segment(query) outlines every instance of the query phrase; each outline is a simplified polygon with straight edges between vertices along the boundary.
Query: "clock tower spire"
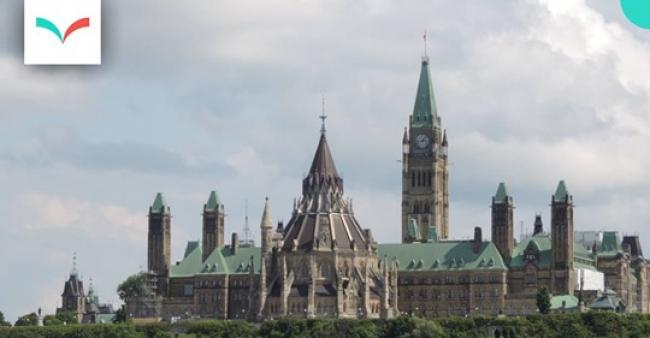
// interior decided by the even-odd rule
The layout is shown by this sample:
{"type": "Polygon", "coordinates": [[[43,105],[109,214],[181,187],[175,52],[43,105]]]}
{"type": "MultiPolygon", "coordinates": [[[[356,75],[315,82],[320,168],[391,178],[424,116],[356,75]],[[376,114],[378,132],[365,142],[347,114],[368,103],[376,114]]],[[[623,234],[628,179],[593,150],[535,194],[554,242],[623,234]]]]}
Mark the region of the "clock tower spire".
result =
{"type": "Polygon", "coordinates": [[[443,139],[440,118],[438,114],[429,68],[429,58],[425,55],[422,59],[419,81],[413,111],[409,118],[408,137],[403,138],[402,203],[402,242],[409,242],[413,241],[408,231],[408,225],[413,219],[419,228],[422,240],[428,240],[447,239],[449,231],[448,226],[449,221],[448,208],[449,204],[448,191],[447,142],[443,139]]]}

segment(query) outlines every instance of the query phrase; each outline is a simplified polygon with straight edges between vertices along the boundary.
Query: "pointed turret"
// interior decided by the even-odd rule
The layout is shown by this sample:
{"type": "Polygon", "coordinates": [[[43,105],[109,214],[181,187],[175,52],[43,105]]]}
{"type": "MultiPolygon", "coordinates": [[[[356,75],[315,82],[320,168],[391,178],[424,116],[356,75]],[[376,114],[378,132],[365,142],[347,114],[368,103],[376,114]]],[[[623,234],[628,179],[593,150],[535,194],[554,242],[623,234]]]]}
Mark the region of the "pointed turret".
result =
{"type": "Polygon", "coordinates": [[[303,180],[302,197],[295,207],[291,219],[284,230],[283,245],[284,250],[328,250],[337,249],[350,250],[355,247],[359,249],[368,250],[369,244],[362,229],[353,215],[351,201],[345,198],[343,192],[343,180],[338,173],[328,144],[324,127],[322,127],[319,142],[308,174],[303,180]],[[328,219],[325,215],[330,215],[328,219]]]}
{"type": "Polygon", "coordinates": [[[338,176],[337,170],[333,160],[332,155],[327,142],[326,135],[323,133],[320,138],[319,143],[312,162],[309,173],[314,174],[336,177],[338,176]]]}
{"type": "Polygon", "coordinates": [[[509,194],[505,183],[501,182],[499,184],[496,192],[492,199],[492,225],[491,229],[492,233],[492,242],[495,244],[505,261],[509,263],[514,247],[514,220],[513,211],[514,207],[512,198],[509,194]]]}
{"type": "Polygon", "coordinates": [[[204,207],[205,212],[206,211],[216,211],[221,205],[221,203],[218,196],[216,191],[212,190],[206,203],[204,207]]]}
{"type": "Polygon", "coordinates": [[[202,242],[202,258],[204,262],[215,249],[224,245],[224,230],[225,226],[224,217],[224,207],[220,200],[216,191],[212,189],[207,201],[204,205],[203,213],[202,242]]]}
{"type": "Polygon", "coordinates": [[[343,192],[343,180],[339,176],[324,132],[322,132],[308,175],[303,181],[303,196],[311,194],[321,186],[327,186],[335,191],[343,192]]]}
{"type": "Polygon", "coordinates": [[[402,144],[404,145],[408,145],[409,144],[408,133],[406,126],[404,129],[402,144]]]}
{"type": "Polygon", "coordinates": [[[494,202],[497,203],[506,203],[509,196],[508,193],[507,188],[504,182],[500,182],[498,186],[496,193],[494,197],[494,202]]]}
{"type": "Polygon", "coordinates": [[[411,127],[430,127],[438,124],[437,110],[429,68],[429,63],[428,58],[423,58],[416,97],[412,116],[411,117],[411,127]]]}
{"type": "Polygon", "coordinates": [[[567,202],[570,197],[564,180],[561,180],[558,184],[554,195],[553,196],[553,201],[556,202],[567,202]]]}
{"type": "Polygon", "coordinates": [[[158,192],[155,197],[154,201],[151,207],[150,208],[150,212],[158,214],[166,212],[168,208],[167,203],[162,193],[158,192]]]}
{"type": "Polygon", "coordinates": [[[262,253],[270,253],[272,248],[273,223],[270,211],[269,202],[269,198],[266,196],[264,208],[260,225],[261,231],[261,247],[262,253]]]}
{"type": "Polygon", "coordinates": [[[447,137],[446,128],[443,133],[443,137],[442,144],[443,147],[447,147],[448,145],[448,141],[447,137]]]}
{"type": "MultiPolygon", "coordinates": [[[[157,193],[153,203],[149,208],[148,231],[148,271],[152,272],[164,279],[168,275],[171,259],[171,216],[170,209],[162,193],[157,193]]],[[[162,282],[160,285],[162,291],[164,287],[162,282]]]]}
{"type": "Polygon", "coordinates": [[[552,198],[551,205],[551,241],[553,257],[552,264],[554,270],[558,271],[554,276],[552,292],[561,294],[566,293],[572,294],[574,282],[573,276],[574,258],[574,241],[573,204],[572,197],[569,193],[564,181],[560,181],[552,198]]]}

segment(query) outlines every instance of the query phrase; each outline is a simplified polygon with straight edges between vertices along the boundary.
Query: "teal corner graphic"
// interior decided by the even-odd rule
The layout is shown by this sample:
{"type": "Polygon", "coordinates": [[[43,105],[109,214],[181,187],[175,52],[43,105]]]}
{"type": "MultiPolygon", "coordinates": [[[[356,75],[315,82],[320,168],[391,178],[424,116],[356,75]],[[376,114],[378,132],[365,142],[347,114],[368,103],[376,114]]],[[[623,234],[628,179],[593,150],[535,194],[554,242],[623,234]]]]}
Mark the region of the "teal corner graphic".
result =
{"type": "Polygon", "coordinates": [[[621,6],[622,10],[625,15],[632,23],[641,28],[646,29],[650,29],[650,0],[621,0],[621,6]]]}

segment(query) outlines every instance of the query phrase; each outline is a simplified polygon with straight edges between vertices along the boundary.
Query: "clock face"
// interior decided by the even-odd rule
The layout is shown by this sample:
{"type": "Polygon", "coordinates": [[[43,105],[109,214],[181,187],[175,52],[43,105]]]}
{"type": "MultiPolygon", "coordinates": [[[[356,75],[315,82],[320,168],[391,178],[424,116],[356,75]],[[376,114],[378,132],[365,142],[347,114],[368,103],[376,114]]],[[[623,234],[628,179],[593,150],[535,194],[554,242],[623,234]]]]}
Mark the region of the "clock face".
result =
{"type": "Polygon", "coordinates": [[[421,134],[416,137],[415,143],[418,148],[423,149],[429,144],[429,139],[426,135],[422,134],[421,134]]]}

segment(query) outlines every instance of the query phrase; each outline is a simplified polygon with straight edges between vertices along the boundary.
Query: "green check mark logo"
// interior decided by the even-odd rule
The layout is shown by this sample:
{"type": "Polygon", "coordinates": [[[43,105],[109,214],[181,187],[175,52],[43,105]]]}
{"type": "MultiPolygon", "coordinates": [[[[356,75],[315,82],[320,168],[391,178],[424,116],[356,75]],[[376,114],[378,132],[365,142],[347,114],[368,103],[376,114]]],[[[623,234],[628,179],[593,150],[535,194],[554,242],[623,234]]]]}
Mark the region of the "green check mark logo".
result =
{"type": "Polygon", "coordinates": [[[90,18],[89,17],[78,19],[67,28],[63,36],[60,31],[56,25],[49,20],[41,17],[36,17],[36,27],[45,29],[53,33],[61,41],[62,45],[72,33],[82,28],[86,28],[90,26],[90,18]]]}

